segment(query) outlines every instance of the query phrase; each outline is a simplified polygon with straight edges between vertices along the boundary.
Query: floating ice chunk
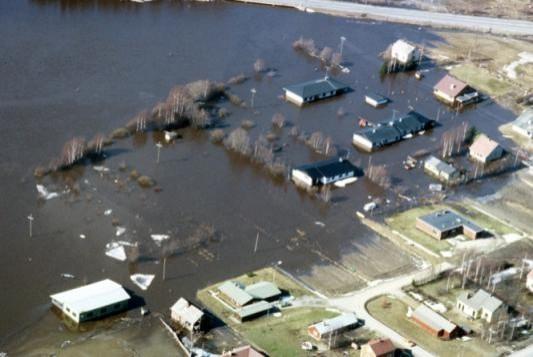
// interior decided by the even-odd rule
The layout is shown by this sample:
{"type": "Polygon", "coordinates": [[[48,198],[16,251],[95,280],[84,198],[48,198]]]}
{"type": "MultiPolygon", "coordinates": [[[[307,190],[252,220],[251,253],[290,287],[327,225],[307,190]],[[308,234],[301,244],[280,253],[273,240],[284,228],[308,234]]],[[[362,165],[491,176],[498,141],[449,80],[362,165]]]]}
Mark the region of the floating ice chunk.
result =
{"type": "Polygon", "coordinates": [[[325,227],[325,223],[324,223],[320,221],[315,221],[315,223],[314,221],[315,225],[322,227],[325,227]]]}
{"type": "Polygon", "coordinates": [[[116,228],[116,235],[117,237],[122,235],[126,232],[126,228],[124,227],[119,226],[117,227],[116,228]]]}
{"type": "Polygon", "coordinates": [[[343,180],[338,181],[333,184],[337,187],[338,187],[342,188],[357,181],[357,178],[355,177],[351,177],[343,180]]]}
{"type": "Polygon", "coordinates": [[[162,241],[170,238],[170,236],[166,234],[151,234],[151,237],[158,246],[161,246],[162,241]]]}
{"type": "Polygon", "coordinates": [[[85,234],[81,234],[78,236],[82,239],[86,239],[86,235],[85,234]]]}
{"type": "Polygon", "coordinates": [[[76,277],[75,276],[71,274],[67,273],[63,273],[62,272],[61,277],[66,278],[72,279],[76,277]]]}
{"type": "Polygon", "coordinates": [[[155,277],[155,275],[149,274],[134,274],[130,276],[130,278],[134,284],[135,283],[139,288],[143,290],[147,290],[150,285],[155,277]]]}
{"type": "Polygon", "coordinates": [[[120,261],[125,261],[127,257],[126,254],[124,247],[120,242],[111,242],[106,245],[106,250],[105,254],[110,257],[120,261]]]}
{"type": "Polygon", "coordinates": [[[366,212],[374,210],[377,206],[378,205],[374,202],[368,202],[370,203],[367,203],[363,206],[363,210],[366,212]]]}
{"type": "Polygon", "coordinates": [[[104,211],[104,215],[107,216],[111,215],[112,211],[112,209],[108,209],[104,211]]]}
{"type": "Polygon", "coordinates": [[[170,131],[164,131],[165,139],[166,142],[169,142],[177,138],[178,134],[176,132],[170,131]]]}
{"type": "Polygon", "coordinates": [[[103,166],[93,166],[93,170],[94,170],[101,173],[108,172],[111,170],[107,167],[103,166]]]}
{"type": "Polygon", "coordinates": [[[50,200],[50,199],[58,197],[60,195],[56,192],[49,192],[44,185],[37,184],[36,187],[40,197],[46,200],[50,200]]]}

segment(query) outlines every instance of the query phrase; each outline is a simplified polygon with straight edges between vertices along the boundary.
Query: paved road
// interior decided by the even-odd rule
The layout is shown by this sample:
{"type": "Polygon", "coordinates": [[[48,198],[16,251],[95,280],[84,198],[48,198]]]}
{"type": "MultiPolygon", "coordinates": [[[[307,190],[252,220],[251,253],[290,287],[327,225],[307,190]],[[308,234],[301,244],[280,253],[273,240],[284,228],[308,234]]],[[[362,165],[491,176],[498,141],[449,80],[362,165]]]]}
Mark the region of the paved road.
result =
{"type": "Polygon", "coordinates": [[[330,13],[345,16],[359,16],[364,13],[369,18],[394,22],[410,23],[422,25],[429,25],[437,27],[458,28],[466,29],[476,31],[491,32],[500,34],[521,35],[533,35],[533,22],[529,21],[472,16],[408,9],[367,5],[354,3],[330,0],[233,0],[240,2],[268,5],[290,7],[296,8],[301,10],[305,9],[323,13],[330,13]]]}

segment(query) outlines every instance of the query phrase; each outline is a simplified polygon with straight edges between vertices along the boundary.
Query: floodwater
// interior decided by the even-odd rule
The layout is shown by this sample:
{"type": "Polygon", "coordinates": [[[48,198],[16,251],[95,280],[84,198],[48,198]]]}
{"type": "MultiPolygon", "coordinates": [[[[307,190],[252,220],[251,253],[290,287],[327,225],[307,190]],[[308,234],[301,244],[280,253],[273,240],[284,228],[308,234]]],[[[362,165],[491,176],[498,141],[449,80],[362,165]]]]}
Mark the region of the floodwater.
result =
{"type": "MultiPolygon", "coordinates": [[[[58,155],[64,142],[74,136],[90,137],[100,132],[107,133],[122,125],[141,110],[150,108],[175,85],[206,78],[221,81],[241,72],[251,74],[255,58],[263,58],[278,74],[272,78],[253,78],[231,90],[248,101],[251,88],[257,89],[254,110],[236,108],[224,102],[232,114],[225,122],[227,133],[244,119],[252,119],[259,125],[250,132],[253,137],[271,130],[270,117],[278,111],[308,134],[318,129],[330,136],[339,147],[349,151],[351,160],[366,167],[370,156],[351,147],[351,136],[360,115],[373,121],[387,120],[393,109],[404,114],[409,106],[434,119],[439,114],[440,128],[372,155],[372,164],[388,164],[397,184],[405,185],[412,196],[428,185],[420,170],[405,172],[400,161],[418,149],[437,147],[441,131],[466,121],[498,138],[497,126],[513,118],[513,114],[489,102],[460,114],[449,111],[431,97],[431,88],[445,72],[433,68],[421,82],[406,74],[380,79],[378,54],[400,36],[427,45],[440,39],[430,32],[413,26],[358,21],[290,10],[225,3],[201,4],[164,1],[142,4],[114,1],[0,1],[0,136],[1,196],[0,203],[2,247],[0,251],[0,345],[12,352],[31,339],[32,323],[57,331],[60,321],[50,318],[48,295],[77,285],[109,277],[139,293],[153,311],[164,312],[180,296],[193,298],[197,289],[213,282],[281,261],[283,269],[302,275],[314,265],[337,259],[345,252],[359,253],[350,268],[377,277],[410,262],[388,241],[375,236],[352,217],[369,200],[368,195],[394,198],[363,178],[344,190],[334,190],[329,205],[294,188],[289,182],[274,182],[263,170],[209,142],[206,134],[183,129],[183,138],[162,148],[160,164],[155,164],[157,132],[116,142],[103,164],[111,169],[111,174],[101,176],[88,165],[77,167],[68,173],[45,178],[41,183],[62,193],[67,182],[80,194],[67,193],[46,202],[37,199],[33,169],[58,155]],[[343,54],[352,72],[338,76],[355,90],[342,97],[300,109],[279,99],[282,86],[323,76],[325,72],[317,62],[293,51],[290,44],[301,35],[315,39],[318,46],[338,47],[340,36],[347,36],[343,54]],[[169,232],[176,240],[187,234],[190,226],[208,223],[216,228],[219,239],[202,248],[167,260],[167,281],[162,281],[157,248],[148,235],[169,232]],[[141,242],[151,258],[132,265],[114,260],[104,255],[105,245],[115,238],[112,217],[128,230],[120,239],[141,242]],[[163,191],[143,190],[126,179],[133,168],[154,178],[163,191]],[[366,91],[382,92],[394,100],[387,108],[376,110],[362,103],[366,91]],[[132,272],[157,274],[152,286],[145,292],[138,290],[128,278],[132,272]],[[293,243],[297,230],[307,233],[305,243],[293,243]],[[28,214],[34,215],[32,238],[28,238],[28,214]],[[341,119],[334,115],[342,105],[349,114],[341,119]],[[129,166],[126,172],[117,171],[123,161],[129,166]],[[386,262],[372,271],[375,259],[386,262]],[[258,231],[260,235],[257,253],[253,251],[258,231]],[[75,279],[61,278],[62,273],[74,274],[75,279]],[[114,210],[109,217],[102,213],[107,209],[114,210]],[[325,228],[315,224],[317,220],[325,223],[325,228]],[[115,181],[127,183],[121,189],[115,181]]],[[[285,128],[280,134],[280,144],[288,144],[280,156],[290,164],[297,165],[321,158],[302,144],[290,139],[285,128]]],[[[58,342],[51,336],[48,342],[57,346],[58,342]]]]}

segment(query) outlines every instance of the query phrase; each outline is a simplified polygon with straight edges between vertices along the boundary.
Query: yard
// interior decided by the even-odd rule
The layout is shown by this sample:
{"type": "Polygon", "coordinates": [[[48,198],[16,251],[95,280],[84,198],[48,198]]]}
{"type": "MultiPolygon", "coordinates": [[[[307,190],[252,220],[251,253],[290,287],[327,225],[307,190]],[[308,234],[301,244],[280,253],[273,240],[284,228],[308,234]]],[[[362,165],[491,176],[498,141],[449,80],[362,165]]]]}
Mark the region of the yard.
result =
{"type": "Polygon", "coordinates": [[[493,347],[476,338],[466,342],[460,340],[442,341],[428,333],[406,317],[407,309],[407,303],[392,297],[381,296],[371,301],[367,305],[367,309],[371,315],[399,333],[406,338],[413,341],[422,347],[439,356],[495,356],[499,354],[493,347]]]}

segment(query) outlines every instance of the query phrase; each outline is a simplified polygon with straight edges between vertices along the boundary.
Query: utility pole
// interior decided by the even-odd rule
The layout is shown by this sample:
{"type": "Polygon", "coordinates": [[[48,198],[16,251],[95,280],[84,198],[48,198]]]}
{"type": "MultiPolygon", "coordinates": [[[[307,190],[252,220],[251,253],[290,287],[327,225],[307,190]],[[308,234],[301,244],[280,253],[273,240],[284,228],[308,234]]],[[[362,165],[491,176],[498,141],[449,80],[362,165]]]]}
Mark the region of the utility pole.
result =
{"type": "Polygon", "coordinates": [[[30,214],[27,218],[29,222],[29,236],[31,239],[32,235],[32,227],[34,218],[32,214],[30,214]]]}
{"type": "Polygon", "coordinates": [[[157,149],[157,156],[156,163],[159,164],[160,160],[160,154],[161,148],[164,146],[160,143],[162,142],[157,142],[155,145],[157,149]]]}
{"type": "Polygon", "coordinates": [[[340,55],[342,59],[343,54],[343,50],[344,42],[346,41],[346,37],[342,36],[340,38],[341,41],[340,46],[340,55]]]}
{"type": "Polygon", "coordinates": [[[258,231],[256,238],[254,248],[254,253],[256,253],[258,248],[259,234],[259,233],[258,231]]]}
{"type": "Polygon", "coordinates": [[[166,263],[167,259],[166,255],[163,259],[163,270],[162,279],[163,281],[166,280],[166,263]]]}
{"type": "Polygon", "coordinates": [[[251,108],[254,108],[254,99],[256,92],[257,92],[255,88],[253,88],[250,90],[251,94],[251,108]]]}

